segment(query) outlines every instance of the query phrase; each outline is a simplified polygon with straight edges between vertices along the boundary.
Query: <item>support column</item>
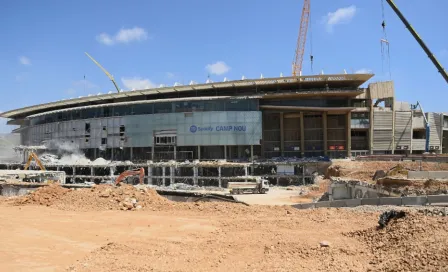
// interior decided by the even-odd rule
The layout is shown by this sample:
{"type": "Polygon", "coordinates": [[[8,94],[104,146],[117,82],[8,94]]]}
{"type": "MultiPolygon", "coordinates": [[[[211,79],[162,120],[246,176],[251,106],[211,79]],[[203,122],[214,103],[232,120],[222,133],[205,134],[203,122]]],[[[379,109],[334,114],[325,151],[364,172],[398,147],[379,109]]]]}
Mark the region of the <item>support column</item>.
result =
{"type": "Polygon", "coordinates": [[[323,133],[324,151],[324,155],[327,156],[328,156],[328,138],[327,121],[327,112],[323,112],[322,118],[323,122],[323,133]]]}
{"type": "Polygon", "coordinates": [[[195,186],[198,186],[198,168],[199,167],[195,166],[193,168],[193,182],[195,186]]]}
{"type": "Polygon", "coordinates": [[[347,129],[347,137],[346,144],[347,156],[350,157],[351,157],[351,112],[348,112],[347,115],[346,127],[347,129]]]}
{"type": "Polygon", "coordinates": [[[282,111],[280,114],[280,146],[281,156],[284,156],[284,114],[282,111]]]}
{"type": "Polygon", "coordinates": [[[109,171],[111,179],[111,181],[113,184],[115,180],[113,179],[114,175],[114,167],[109,167],[109,171]]]}
{"type": "Polygon", "coordinates": [[[227,145],[224,145],[224,159],[227,160],[227,145]]]}
{"type": "Polygon", "coordinates": [[[151,148],[151,160],[154,161],[154,143],[153,146],[151,148]]]}
{"type": "Polygon", "coordinates": [[[97,157],[97,148],[94,148],[94,159],[98,158],[97,157]]]}
{"type": "Polygon", "coordinates": [[[373,140],[374,122],[374,111],[373,102],[374,101],[370,100],[370,105],[369,122],[370,122],[369,127],[369,154],[372,155],[373,155],[373,140]]]}
{"type": "Polygon", "coordinates": [[[303,164],[302,167],[302,185],[305,185],[305,174],[306,164],[303,164]]]}
{"type": "Polygon", "coordinates": [[[177,158],[177,147],[178,146],[174,145],[174,159],[176,162],[177,158]]]}
{"type": "Polygon", "coordinates": [[[94,182],[94,176],[93,178],[94,174],[94,169],[95,168],[91,167],[90,168],[91,182],[94,182]]]}
{"type": "Polygon", "coordinates": [[[198,146],[198,160],[202,159],[201,158],[201,148],[202,147],[198,146]]]}
{"type": "Polygon", "coordinates": [[[218,187],[220,188],[222,187],[222,183],[221,170],[221,166],[219,166],[218,169],[218,187]]]}
{"type": "MultiPolygon", "coordinates": [[[[392,143],[391,154],[394,154],[396,146],[395,145],[395,98],[392,98],[392,118],[392,143]]],[[[428,117],[429,119],[429,116],[428,117]]]]}
{"type": "Polygon", "coordinates": [[[175,177],[174,179],[175,175],[175,168],[176,167],[172,166],[170,168],[170,185],[173,185],[175,182],[175,177]]]}
{"type": "Polygon", "coordinates": [[[165,177],[165,166],[160,167],[162,168],[162,182],[163,186],[166,186],[165,177]]]}
{"type": "Polygon", "coordinates": [[[72,180],[71,178],[72,183],[76,183],[76,172],[75,167],[72,167],[72,172],[73,170],[72,176],[72,180]]]}
{"type": "Polygon", "coordinates": [[[109,160],[113,161],[114,157],[114,150],[115,149],[111,148],[111,159],[109,160]]]}
{"type": "Polygon", "coordinates": [[[148,166],[148,184],[151,185],[153,184],[152,173],[152,167],[150,166],[148,166]]]}
{"type": "Polygon", "coordinates": [[[305,141],[304,124],[304,113],[302,112],[300,112],[300,135],[301,153],[302,157],[304,157],[305,149],[305,141]]]}
{"type": "Polygon", "coordinates": [[[133,147],[130,147],[130,161],[134,160],[133,159],[133,147]]]}
{"type": "Polygon", "coordinates": [[[249,161],[253,162],[254,158],[254,157],[253,153],[254,155],[253,146],[252,144],[250,147],[250,156],[251,160],[249,161]]]}

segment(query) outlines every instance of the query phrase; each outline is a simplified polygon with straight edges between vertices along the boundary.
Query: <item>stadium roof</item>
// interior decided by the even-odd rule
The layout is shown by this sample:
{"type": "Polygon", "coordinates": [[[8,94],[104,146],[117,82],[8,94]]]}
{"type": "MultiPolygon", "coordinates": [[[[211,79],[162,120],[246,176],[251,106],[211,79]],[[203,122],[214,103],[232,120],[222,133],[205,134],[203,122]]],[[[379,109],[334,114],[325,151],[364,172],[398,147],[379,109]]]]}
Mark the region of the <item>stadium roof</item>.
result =
{"type": "Polygon", "coordinates": [[[219,82],[213,82],[204,84],[186,85],[175,86],[128,91],[89,96],[57,101],[12,110],[1,113],[0,117],[11,118],[22,117],[37,113],[59,109],[66,107],[71,107],[83,105],[89,105],[89,103],[107,103],[116,99],[130,99],[144,95],[176,93],[191,91],[215,90],[219,93],[219,89],[232,88],[241,88],[255,86],[261,87],[266,86],[293,85],[302,88],[324,88],[327,84],[333,88],[340,87],[340,88],[347,87],[357,88],[374,76],[371,74],[337,74],[335,75],[315,75],[307,76],[287,77],[256,79],[250,79],[219,82]]]}

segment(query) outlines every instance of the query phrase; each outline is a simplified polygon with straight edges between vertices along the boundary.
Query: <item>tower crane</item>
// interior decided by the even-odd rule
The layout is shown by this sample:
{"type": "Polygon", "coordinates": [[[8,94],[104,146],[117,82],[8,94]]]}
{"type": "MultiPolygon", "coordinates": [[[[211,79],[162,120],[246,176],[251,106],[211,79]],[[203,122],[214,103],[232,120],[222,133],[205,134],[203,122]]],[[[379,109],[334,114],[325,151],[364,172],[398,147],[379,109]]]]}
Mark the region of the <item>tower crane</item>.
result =
{"type": "Polygon", "coordinates": [[[393,0],[386,0],[392,9],[404,24],[411,34],[416,40],[436,67],[439,72],[448,84],[448,75],[447,73],[442,66],[435,57],[434,55],[426,45],[424,42],[417,33],[401,12],[396,5],[393,0]]]}
{"type": "MultiPolygon", "coordinates": [[[[304,4],[303,6],[300,25],[298,38],[297,40],[297,44],[295,52],[295,57],[293,61],[292,68],[292,72],[293,76],[296,76],[301,75],[302,69],[303,58],[305,50],[306,39],[307,35],[309,19],[310,15],[310,0],[304,0],[304,4]]],[[[312,55],[311,58],[313,58],[312,55]]]]}
{"type": "Polygon", "coordinates": [[[114,85],[118,93],[119,91],[120,93],[120,89],[114,79],[112,75],[104,68],[92,57],[86,52],[85,53],[99,68],[107,75],[114,85]]]}

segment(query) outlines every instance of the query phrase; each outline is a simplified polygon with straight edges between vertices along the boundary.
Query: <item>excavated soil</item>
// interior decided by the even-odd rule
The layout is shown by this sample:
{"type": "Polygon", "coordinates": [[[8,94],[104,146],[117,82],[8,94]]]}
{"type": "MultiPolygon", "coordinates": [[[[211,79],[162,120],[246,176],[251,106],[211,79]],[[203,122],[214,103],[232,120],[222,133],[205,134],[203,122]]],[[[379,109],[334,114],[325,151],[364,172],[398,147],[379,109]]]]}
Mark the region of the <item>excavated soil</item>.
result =
{"type": "MultiPolygon", "coordinates": [[[[374,175],[377,170],[382,170],[386,172],[400,164],[404,169],[414,170],[416,171],[420,170],[420,165],[422,170],[431,171],[448,171],[448,163],[424,162],[410,162],[406,161],[402,162],[388,161],[335,161],[332,166],[330,166],[326,173],[327,179],[331,176],[336,177],[342,177],[368,182],[373,182],[372,180],[374,175]]],[[[400,173],[397,173],[391,176],[395,177],[399,177],[403,178],[406,176],[400,173]]]]}
{"type": "Polygon", "coordinates": [[[155,209],[169,205],[172,202],[157,194],[155,190],[145,188],[140,190],[130,185],[124,184],[122,186],[102,185],[95,186],[89,189],[70,189],[64,188],[56,184],[52,185],[46,186],[40,188],[28,195],[16,199],[13,203],[17,205],[34,204],[54,207],[63,210],[87,211],[98,210],[133,210],[149,208],[155,209]]]}
{"type": "Polygon", "coordinates": [[[360,240],[370,250],[370,256],[369,269],[376,271],[448,271],[448,221],[446,217],[432,216],[424,216],[412,212],[407,214],[404,218],[393,220],[383,229],[376,229],[374,226],[366,230],[352,232],[347,234],[350,237],[354,237],[360,240]]]}
{"type": "Polygon", "coordinates": [[[377,230],[379,212],[355,209],[326,209],[300,210],[287,206],[250,206],[224,202],[178,203],[166,200],[153,191],[140,190],[130,186],[98,186],[91,189],[71,190],[52,185],[40,189],[28,196],[0,201],[0,262],[4,271],[187,271],[442,271],[448,267],[448,233],[446,217],[430,216],[420,213],[412,213],[404,218],[393,221],[384,229],[377,230]],[[124,202],[131,202],[134,198],[142,208],[138,210],[134,204],[131,209],[139,212],[122,212],[124,202]]]}

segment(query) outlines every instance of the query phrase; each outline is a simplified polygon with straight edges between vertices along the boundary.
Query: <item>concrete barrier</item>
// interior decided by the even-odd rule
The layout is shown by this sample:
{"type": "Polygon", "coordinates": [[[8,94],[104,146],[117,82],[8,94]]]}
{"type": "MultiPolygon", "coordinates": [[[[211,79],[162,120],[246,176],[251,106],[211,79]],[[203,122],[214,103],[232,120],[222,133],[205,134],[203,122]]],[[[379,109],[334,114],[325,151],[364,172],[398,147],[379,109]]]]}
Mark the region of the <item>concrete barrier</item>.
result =
{"type": "Polygon", "coordinates": [[[429,204],[438,203],[448,203],[448,195],[428,195],[427,198],[429,204]]]}
{"type": "Polygon", "coordinates": [[[418,196],[414,197],[403,197],[402,200],[402,205],[426,205],[427,203],[427,197],[425,196],[418,196]]]}
{"type": "Polygon", "coordinates": [[[330,207],[344,207],[348,206],[346,204],[346,200],[339,200],[335,201],[331,201],[330,203],[330,207]]]}
{"type": "Polygon", "coordinates": [[[384,198],[379,198],[379,205],[390,205],[401,206],[402,204],[402,198],[400,197],[388,197],[384,198]]]}
{"type": "Polygon", "coordinates": [[[365,199],[361,199],[361,205],[379,205],[379,198],[367,198],[365,199]]]}
{"type": "Polygon", "coordinates": [[[353,207],[360,206],[361,204],[361,199],[349,199],[345,200],[346,204],[346,207],[353,207]]]}
{"type": "Polygon", "coordinates": [[[408,174],[408,179],[448,179],[448,171],[409,171],[408,174]]]}
{"type": "Polygon", "coordinates": [[[316,202],[315,204],[315,208],[330,207],[330,201],[327,201],[323,202],[316,202]]]}

